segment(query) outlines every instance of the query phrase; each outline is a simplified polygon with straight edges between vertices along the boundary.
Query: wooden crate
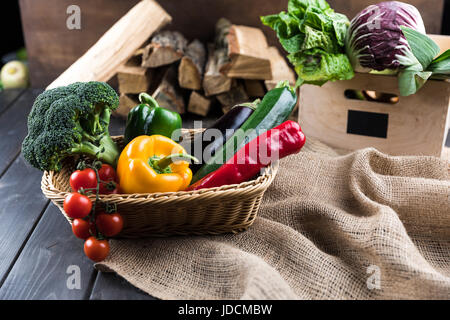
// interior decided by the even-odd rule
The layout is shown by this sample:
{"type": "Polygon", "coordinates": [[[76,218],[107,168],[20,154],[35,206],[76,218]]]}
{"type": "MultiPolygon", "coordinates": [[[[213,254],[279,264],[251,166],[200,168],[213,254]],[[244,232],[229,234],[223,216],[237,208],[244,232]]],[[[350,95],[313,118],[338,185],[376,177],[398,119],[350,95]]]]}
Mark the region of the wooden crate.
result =
{"type": "Polygon", "coordinates": [[[325,143],[337,148],[353,150],[368,147],[374,147],[383,152],[394,155],[424,155],[441,156],[447,135],[447,123],[449,115],[450,89],[450,82],[444,81],[428,81],[420,91],[414,95],[399,98],[396,104],[348,99],[345,94],[345,90],[371,90],[382,93],[388,93],[398,95],[398,79],[393,76],[388,76],[365,74],[356,74],[352,80],[346,81],[329,82],[322,87],[307,85],[302,86],[300,92],[300,104],[299,121],[307,137],[314,137],[325,143]]]}

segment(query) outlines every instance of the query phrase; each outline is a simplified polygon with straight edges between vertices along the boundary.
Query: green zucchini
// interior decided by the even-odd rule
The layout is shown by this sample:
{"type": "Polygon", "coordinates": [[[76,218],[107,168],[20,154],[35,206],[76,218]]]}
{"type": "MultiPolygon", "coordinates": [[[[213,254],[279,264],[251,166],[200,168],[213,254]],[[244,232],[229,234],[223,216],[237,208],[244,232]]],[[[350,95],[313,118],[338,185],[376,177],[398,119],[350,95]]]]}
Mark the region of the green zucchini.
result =
{"type": "Polygon", "coordinates": [[[239,149],[262,133],[275,127],[286,121],[297,103],[297,96],[294,91],[287,82],[281,82],[278,87],[269,91],[265,96],[251,116],[243,124],[227,141],[194,175],[191,183],[194,183],[210,173],[216,170],[236,153],[239,149]]]}

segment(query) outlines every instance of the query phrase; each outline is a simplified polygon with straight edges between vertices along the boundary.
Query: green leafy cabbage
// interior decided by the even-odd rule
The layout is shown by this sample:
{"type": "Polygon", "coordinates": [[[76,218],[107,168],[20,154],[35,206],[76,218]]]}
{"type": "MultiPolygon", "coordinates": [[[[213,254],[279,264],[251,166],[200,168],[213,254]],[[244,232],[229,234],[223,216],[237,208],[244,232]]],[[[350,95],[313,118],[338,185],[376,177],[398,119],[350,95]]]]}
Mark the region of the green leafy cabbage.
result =
{"type": "Polygon", "coordinates": [[[279,40],[284,49],[289,53],[288,59],[294,66],[298,76],[297,86],[305,83],[321,85],[329,81],[352,79],[354,75],[353,69],[349,60],[345,53],[345,37],[350,23],[346,16],[335,12],[325,0],[289,0],[288,5],[288,12],[281,12],[277,14],[261,17],[262,23],[276,31],[279,40]]]}

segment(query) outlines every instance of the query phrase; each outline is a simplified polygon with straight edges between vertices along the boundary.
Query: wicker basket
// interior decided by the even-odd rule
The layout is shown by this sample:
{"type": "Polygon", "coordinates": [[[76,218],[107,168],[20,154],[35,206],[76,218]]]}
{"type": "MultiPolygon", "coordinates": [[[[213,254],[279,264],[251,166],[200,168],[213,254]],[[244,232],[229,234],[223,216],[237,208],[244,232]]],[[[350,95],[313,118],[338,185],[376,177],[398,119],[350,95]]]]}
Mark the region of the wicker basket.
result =
{"type": "MultiPolygon", "coordinates": [[[[237,185],[230,185],[216,188],[187,192],[143,194],[101,195],[100,199],[116,204],[120,213],[124,219],[124,228],[118,237],[125,238],[135,238],[177,235],[192,235],[234,233],[246,230],[254,221],[264,193],[272,182],[279,166],[275,163],[265,169],[263,173],[254,180],[237,185]]],[[[63,165],[63,169],[59,172],[44,172],[41,183],[41,188],[45,196],[56,205],[71,223],[71,219],[63,211],[63,202],[65,197],[70,190],[69,181],[69,176],[75,169],[77,159],[70,159],[63,165]]],[[[193,136],[195,130],[185,130],[186,136],[193,136]]],[[[123,137],[114,137],[120,146],[123,137]]]]}

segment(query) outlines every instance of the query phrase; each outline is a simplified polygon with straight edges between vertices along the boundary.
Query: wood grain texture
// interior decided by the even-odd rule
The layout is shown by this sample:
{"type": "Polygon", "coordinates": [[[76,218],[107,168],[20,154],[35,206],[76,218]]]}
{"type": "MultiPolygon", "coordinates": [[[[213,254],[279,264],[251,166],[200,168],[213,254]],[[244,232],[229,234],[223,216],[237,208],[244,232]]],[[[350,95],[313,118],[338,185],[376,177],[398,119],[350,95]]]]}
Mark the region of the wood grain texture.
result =
{"type": "Polygon", "coordinates": [[[190,96],[187,110],[192,113],[202,116],[206,116],[209,113],[212,101],[210,99],[195,91],[192,91],[190,96]]]}
{"type": "Polygon", "coordinates": [[[447,121],[449,114],[450,82],[440,81],[428,81],[415,96],[400,97],[398,104],[391,104],[347,99],[344,94],[346,89],[359,90],[370,90],[399,95],[398,88],[398,78],[390,76],[379,76],[367,74],[356,74],[353,80],[330,82],[321,87],[310,85],[302,86],[300,92],[300,104],[299,121],[306,136],[316,138],[329,145],[337,148],[354,150],[367,147],[374,147],[383,152],[394,155],[426,155],[441,156],[447,133],[447,121]],[[347,134],[347,122],[348,110],[388,114],[388,121],[387,138],[380,138],[351,134],[347,134]],[[420,128],[420,132],[415,131],[420,128]]]}
{"type": "Polygon", "coordinates": [[[119,276],[115,273],[111,273],[99,272],[97,276],[94,284],[93,289],[89,298],[91,300],[155,300],[155,298],[140,290],[135,287],[119,276]]]}
{"type": "Polygon", "coordinates": [[[185,51],[187,45],[187,41],[181,33],[177,31],[172,31],[164,30],[153,35],[151,42],[143,50],[142,67],[155,68],[171,64],[181,59],[185,51]]]}
{"type": "Polygon", "coordinates": [[[119,94],[125,94],[129,93],[136,94],[147,91],[150,85],[151,81],[151,73],[148,69],[138,66],[124,65],[118,68],[117,75],[119,90],[119,94]]]}
{"type": "Polygon", "coordinates": [[[239,25],[232,25],[226,38],[228,42],[228,54],[230,62],[221,67],[220,71],[227,76],[231,78],[251,79],[260,80],[268,80],[272,79],[271,63],[268,57],[268,44],[265,35],[261,30],[262,29],[239,25]]]}
{"type": "Polygon", "coordinates": [[[0,127],[2,131],[0,142],[0,175],[15,158],[16,158],[20,151],[22,142],[27,133],[27,118],[35,98],[43,91],[40,89],[36,89],[34,90],[28,90],[15,101],[6,111],[1,114],[0,121],[0,127]]]}
{"type": "Polygon", "coordinates": [[[182,91],[178,84],[177,73],[177,65],[172,65],[166,70],[162,80],[157,88],[152,95],[161,107],[183,114],[185,113],[186,109],[185,103],[182,91]]]}
{"type": "Polygon", "coordinates": [[[187,46],[185,54],[180,63],[178,71],[178,80],[180,87],[192,90],[200,90],[202,87],[202,81],[206,59],[206,49],[203,43],[196,39],[187,46]]]}
{"type": "Polygon", "coordinates": [[[225,50],[216,50],[213,44],[208,44],[208,60],[206,65],[205,72],[203,80],[203,88],[206,96],[210,96],[226,92],[230,90],[232,85],[232,79],[227,77],[220,72],[221,62],[226,56],[225,50]]]}
{"type": "Polygon", "coordinates": [[[294,72],[281,53],[276,47],[270,47],[268,50],[268,54],[270,61],[272,73],[272,80],[265,80],[265,85],[268,91],[275,88],[278,83],[283,80],[288,80],[291,85],[293,86],[296,80],[296,76],[294,72]]]}
{"type": "Polygon", "coordinates": [[[131,58],[139,47],[154,33],[171,21],[171,17],[153,0],[143,0],[137,4],[114,24],[86,53],[75,62],[47,87],[47,89],[66,85],[78,81],[107,81],[113,77],[119,67],[131,58]]]}
{"type": "Polygon", "coordinates": [[[22,246],[41,215],[48,201],[43,195],[40,189],[40,180],[42,176],[42,172],[33,168],[25,162],[21,155],[13,163],[5,174],[0,179],[0,215],[1,219],[0,228],[0,284],[7,274],[22,246]]]}
{"type": "Polygon", "coordinates": [[[24,91],[24,89],[9,89],[7,90],[3,90],[0,95],[0,114],[8,108],[24,91]]]}
{"type": "Polygon", "coordinates": [[[29,300],[39,299],[50,300],[83,299],[89,296],[91,289],[91,280],[94,274],[93,264],[83,253],[83,241],[74,237],[70,226],[65,218],[54,205],[50,204],[41,219],[0,289],[0,300],[24,299],[29,300]],[[68,289],[67,280],[72,273],[67,274],[68,266],[78,266],[80,271],[80,289],[68,289]]]}

